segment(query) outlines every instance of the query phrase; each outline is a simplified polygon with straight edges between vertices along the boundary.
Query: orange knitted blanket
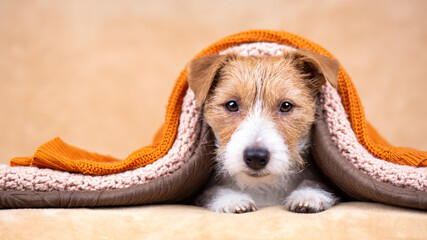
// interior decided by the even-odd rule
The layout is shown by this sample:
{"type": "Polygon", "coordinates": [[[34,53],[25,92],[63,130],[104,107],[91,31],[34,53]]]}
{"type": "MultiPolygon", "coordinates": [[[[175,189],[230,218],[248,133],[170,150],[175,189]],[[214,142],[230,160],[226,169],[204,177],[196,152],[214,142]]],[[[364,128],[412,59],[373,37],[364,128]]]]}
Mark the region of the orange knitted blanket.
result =
{"type": "MultiPolygon", "coordinates": [[[[171,147],[176,135],[183,98],[188,87],[186,71],[184,69],[178,77],[168,102],[164,125],[156,135],[152,144],[141,148],[133,152],[126,159],[121,160],[107,156],[89,152],[67,144],[57,137],[39,147],[34,156],[14,158],[10,161],[11,166],[34,166],[95,175],[100,175],[116,173],[145,166],[164,156],[171,147]]],[[[353,129],[360,143],[372,154],[376,157],[397,164],[423,167],[427,166],[427,152],[401,147],[394,147],[381,137],[373,127],[366,120],[362,105],[354,85],[345,70],[341,66],[338,78],[338,91],[341,96],[343,105],[347,113],[353,129]]],[[[253,30],[232,35],[218,41],[200,52],[195,58],[211,54],[215,54],[230,47],[249,42],[274,42],[291,46],[297,48],[304,48],[326,56],[333,57],[329,52],[317,44],[293,34],[281,31],[259,30],[253,30]]]]}

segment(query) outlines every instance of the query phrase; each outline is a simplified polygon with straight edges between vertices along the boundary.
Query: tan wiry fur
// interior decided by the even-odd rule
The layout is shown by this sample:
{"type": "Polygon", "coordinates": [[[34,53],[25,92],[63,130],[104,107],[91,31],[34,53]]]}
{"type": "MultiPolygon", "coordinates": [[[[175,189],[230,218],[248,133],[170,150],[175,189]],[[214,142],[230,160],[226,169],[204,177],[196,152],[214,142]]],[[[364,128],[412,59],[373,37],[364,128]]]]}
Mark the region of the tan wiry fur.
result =
{"type": "Polygon", "coordinates": [[[219,153],[228,142],[232,134],[239,125],[242,120],[245,119],[250,112],[255,106],[258,99],[262,105],[262,114],[267,118],[271,119],[275,123],[290,149],[294,149],[293,154],[294,160],[301,161],[297,150],[299,139],[307,135],[314,120],[314,107],[315,103],[314,98],[315,91],[307,86],[306,80],[301,72],[297,70],[291,56],[281,57],[247,58],[247,57],[230,56],[227,63],[219,72],[219,76],[217,84],[212,93],[208,97],[205,103],[205,117],[208,123],[212,128],[218,139],[220,144],[219,149],[219,153]],[[224,104],[229,100],[234,100],[239,103],[241,110],[237,113],[230,113],[224,108],[224,104]],[[290,114],[283,114],[278,111],[280,104],[285,101],[288,101],[294,104],[294,108],[290,114]]]}

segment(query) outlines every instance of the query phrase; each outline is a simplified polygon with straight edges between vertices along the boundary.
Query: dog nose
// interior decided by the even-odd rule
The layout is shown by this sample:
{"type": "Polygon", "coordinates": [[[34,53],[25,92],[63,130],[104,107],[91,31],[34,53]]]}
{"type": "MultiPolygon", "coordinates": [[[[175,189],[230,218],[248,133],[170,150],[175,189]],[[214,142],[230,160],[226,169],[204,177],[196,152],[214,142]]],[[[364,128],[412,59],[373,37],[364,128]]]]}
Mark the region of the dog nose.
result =
{"type": "Polygon", "coordinates": [[[247,165],[252,169],[255,170],[259,170],[265,167],[269,161],[269,151],[265,149],[261,148],[249,148],[244,151],[244,160],[247,165]]]}

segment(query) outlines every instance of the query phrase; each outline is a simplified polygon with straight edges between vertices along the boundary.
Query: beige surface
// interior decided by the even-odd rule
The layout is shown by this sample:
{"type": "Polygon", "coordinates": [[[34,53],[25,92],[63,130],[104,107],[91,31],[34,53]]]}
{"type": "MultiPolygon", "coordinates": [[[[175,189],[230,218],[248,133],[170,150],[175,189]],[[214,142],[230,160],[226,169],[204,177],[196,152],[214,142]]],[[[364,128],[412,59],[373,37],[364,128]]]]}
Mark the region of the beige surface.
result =
{"type": "Polygon", "coordinates": [[[427,1],[269,1],[57,1],[0,1],[0,163],[6,163],[14,156],[32,155],[39,145],[56,136],[60,136],[67,142],[85,149],[124,158],[132,151],[150,142],[153,134],[163,120],[166,102],[176,77],[191,57],[203,48],[224,36],[244,30],[261,28],[290,31],[319,43],[338,57],[357,85],[369,119],[392,143],[427,150],[426,104],[427,76],[427,1]]]}
{"type": "Polygon", "coordinates": [[[108,209],[37,209],[15,210],[0,210],[0,239],[59,239],[90,239],[235,239],[355,239],[359,240],[380,239],[425,239],[427,232],[427,214],[423,212],[386,206],[381,204],[363,203],[345,203],[338,205],[327,211],[316,214],[297,214],[286,211],[280,207],[271,207],[247,214],[219,214],[197,207],[173,205],[108,209]]]}

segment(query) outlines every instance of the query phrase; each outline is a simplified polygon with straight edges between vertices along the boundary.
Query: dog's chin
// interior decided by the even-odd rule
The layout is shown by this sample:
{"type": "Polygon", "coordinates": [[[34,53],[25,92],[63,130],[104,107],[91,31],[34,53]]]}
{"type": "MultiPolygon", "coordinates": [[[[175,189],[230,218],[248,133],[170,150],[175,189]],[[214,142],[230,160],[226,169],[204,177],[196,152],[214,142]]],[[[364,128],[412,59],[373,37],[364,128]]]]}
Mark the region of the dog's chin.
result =
{"type": "Polygon", "coordinates": [[[276,181],[276,176],[270,173],[266,173],[249,171],[244,171],[236,174],[237,181],[240,186],[251,187],[256,187],[261,185],[272,184],[276,181]]]}

